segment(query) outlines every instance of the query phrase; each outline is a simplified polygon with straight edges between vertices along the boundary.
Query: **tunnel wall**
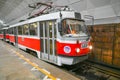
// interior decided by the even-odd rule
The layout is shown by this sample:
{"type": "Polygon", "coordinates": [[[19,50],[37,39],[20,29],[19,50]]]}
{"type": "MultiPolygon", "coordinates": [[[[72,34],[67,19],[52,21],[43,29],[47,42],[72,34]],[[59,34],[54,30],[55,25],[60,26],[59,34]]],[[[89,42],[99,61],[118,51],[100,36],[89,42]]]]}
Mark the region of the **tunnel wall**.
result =
{"type": "Polygon", "coordinates": [[[115,67],[120,68],[120,23],[115,23],[117,24],[113,23],[115,24],[106,24],[94,25],[93,27],[93,31],[90,30],[91,29],[89,25],[88,27],[90,32],[92,38],[91,39],[93,47],[93,49],[89,55],[89,60],[99,63],[105,64],[108,65],[115,67]]]}

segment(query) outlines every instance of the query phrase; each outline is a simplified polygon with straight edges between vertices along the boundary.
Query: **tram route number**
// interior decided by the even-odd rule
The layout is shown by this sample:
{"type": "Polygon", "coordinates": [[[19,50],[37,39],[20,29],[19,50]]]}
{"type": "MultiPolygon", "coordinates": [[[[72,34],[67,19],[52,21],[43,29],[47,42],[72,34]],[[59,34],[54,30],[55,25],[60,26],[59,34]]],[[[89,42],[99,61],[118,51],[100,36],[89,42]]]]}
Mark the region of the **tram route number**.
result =
{"type": "Polygon", "coordinates": [[[81,48],[85,48],[89,45],[86,43],[82,43],[81,46],[81,48]]]}

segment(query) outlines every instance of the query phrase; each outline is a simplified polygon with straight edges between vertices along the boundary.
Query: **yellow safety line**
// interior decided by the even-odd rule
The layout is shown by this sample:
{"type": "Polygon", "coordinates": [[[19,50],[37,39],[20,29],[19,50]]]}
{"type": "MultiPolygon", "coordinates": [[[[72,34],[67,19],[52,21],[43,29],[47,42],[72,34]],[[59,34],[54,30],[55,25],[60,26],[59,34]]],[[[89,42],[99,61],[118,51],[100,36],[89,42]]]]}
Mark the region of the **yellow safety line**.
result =
{"type": "Polygon", "coordinates": [[[57,80],[57,78],[56,78],[47,72],[45,71],[37,65],[29,60],[30,59],[25,58],[24,56],[19,53],[15,51],[15,52],[18,56],[24,60],[37,69],[41,72],[43,73],[53,80],[57,80]]]}
{"type": "Polygon", "coordinates": [[[15,53],[21,58],[27,62],[31,65],[33,66],[41,72],[43,73],[53,80],[56,80],[55,76],[54,78],[53,76],[42,69],[37,65],[32,62],[28,59],[24,57],[24,56],[17,52],[15,53]]]}

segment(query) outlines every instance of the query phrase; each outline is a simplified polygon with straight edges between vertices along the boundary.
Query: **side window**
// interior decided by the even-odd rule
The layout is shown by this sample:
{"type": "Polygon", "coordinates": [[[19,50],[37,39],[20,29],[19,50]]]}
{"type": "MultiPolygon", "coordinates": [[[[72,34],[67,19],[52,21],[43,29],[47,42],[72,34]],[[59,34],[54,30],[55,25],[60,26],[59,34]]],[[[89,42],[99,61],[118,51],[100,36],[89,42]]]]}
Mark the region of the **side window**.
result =
{"type": "Polygon", "coordinates": [[[18,26],[18,35],[22,35],[22,26],[18,26]]]}
{"type": "Polygon", "coordinates": [[[43,37],[43,29],[44,23],[42,22],[40,22],[40,37],[43,37]]]}
{"type": "Polygon", "coordinates": [[[23,35],[29,35],[29,28],[28,24],[24,25],[23,26],[23,35]]]}
{"type": "Polygon", "coordinates": [[[29,27],[30,35],[37,36],[38,32],[37,31],[38,27],[37,29],[38,26],[36,21],[35,23],[31,23],[29,27]]]}
{"type": "Polygon", "coordinates": [[[11,34],[11,28],[9,28],[9,34],[11,34]]]}
{"type": "Polygon", "coordinates": [[[9,32],[8,28],[6,31],[7,35],[9,32]]]}
{"type": "Polygon", "coordinates": [[[11,28],[11,34],[14,34],[13,28],[11,28]]]}
{"type": "Polygon", "coordinates": [[[10,34],[13,34],[13,28],[8,29],[10,30],[10,34]]]}
{"type": "Polygon", "coordinates": [[[9,34],[11,34],[11,28],[9,28],[9,34]]]}
{"type": "Polygon", "coordinates": [[[56,22],[54,22],[53,26],[54,24],[54,36],[56,39],[56,34],[57,36],[56,31],[56,22]]]}
{"type": "Polygon", "coordinates": [[[10,34],[10,29],[8,29],[8,34],[10,34]]]}

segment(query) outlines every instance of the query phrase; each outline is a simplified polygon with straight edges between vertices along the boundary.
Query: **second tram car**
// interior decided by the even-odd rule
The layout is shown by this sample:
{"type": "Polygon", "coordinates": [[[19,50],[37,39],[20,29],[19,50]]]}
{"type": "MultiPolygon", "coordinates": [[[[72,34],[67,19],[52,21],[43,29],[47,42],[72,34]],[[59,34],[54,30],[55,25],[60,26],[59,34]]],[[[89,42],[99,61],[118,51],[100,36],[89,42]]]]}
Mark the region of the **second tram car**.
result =
{"type": "Polygon", "coordinates": [[[5,41],[9,42],[9,36],[8,31],[8,27],[6,27],[1,29],[0,30],[0,39],[4,40],[5,41]]]}
{"type": "Polygon", "coordinates": [[[0,29],[0,39],[3,40],[4,39],[3,34],[3,29],[0,29]]]}
{"type": "Polygon", "coordinates": [[[64,64],[68,65],[72,65],[87,59],[88,58],[88,54],[90,51],[90,50],[92,47],[90,43],[90,36],[88,33],[84,20],[81,19],[81,17],[80,13],[77,13],[73,11],[59,11],[61,12],[56,12],[48,14],[45,14],[28,20],[12,25],[10,25],[9,30],[9,38],[12,43],[20,48],[28,51],[32,51],[36,52],[35,55],[39,58],[43,60],[51,62],[60,66],[64,64]]]}

